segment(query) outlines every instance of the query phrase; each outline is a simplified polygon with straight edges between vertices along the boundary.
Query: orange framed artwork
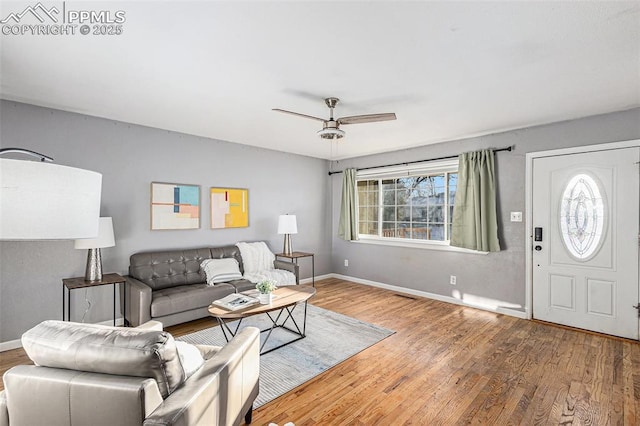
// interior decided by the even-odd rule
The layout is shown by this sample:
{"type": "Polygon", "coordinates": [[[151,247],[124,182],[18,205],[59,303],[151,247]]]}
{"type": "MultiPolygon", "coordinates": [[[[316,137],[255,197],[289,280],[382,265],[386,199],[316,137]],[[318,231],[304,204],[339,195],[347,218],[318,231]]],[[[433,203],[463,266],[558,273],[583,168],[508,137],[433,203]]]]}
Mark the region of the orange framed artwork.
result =
{"type": "Polygon", "coordinates": [[[249,227],[249,218],[248,189],[210,187],[210,194],[211,218],[211,229],[219,229],[245,227],[249,227]]]}

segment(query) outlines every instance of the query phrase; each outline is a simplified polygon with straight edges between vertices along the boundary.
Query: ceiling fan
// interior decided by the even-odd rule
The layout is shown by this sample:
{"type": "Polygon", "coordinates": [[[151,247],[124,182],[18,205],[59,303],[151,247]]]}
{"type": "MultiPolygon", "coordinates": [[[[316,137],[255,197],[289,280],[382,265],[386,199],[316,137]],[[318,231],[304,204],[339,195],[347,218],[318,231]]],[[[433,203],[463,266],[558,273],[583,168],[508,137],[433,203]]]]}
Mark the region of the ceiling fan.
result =
{"type": "Polygon", "coordinates": [[[317,132],[320,137],[324,139],[339,139],[345,136],[345,132],[339,128],[341,125],[356,124],[383,121],[396,120],[396,113],[385,113],[360,115],[337,118],[333,116],[334,109],[339,100],[337,97],[330,97],[325,99],[326,104],[330,110],[330,115],[329,119],[325,119],[300,113],[275,108],[272,110],[324,122],[323,123],[323,128],[317,132]]]}

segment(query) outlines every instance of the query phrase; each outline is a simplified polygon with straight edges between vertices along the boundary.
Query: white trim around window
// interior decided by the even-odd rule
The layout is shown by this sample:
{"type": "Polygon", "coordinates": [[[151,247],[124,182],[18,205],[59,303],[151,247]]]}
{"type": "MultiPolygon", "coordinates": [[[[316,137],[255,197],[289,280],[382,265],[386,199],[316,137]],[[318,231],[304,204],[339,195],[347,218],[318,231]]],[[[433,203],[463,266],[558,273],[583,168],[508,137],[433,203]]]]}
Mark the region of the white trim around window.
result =
{"type": "Polygon", "coordinates": [[[402,247],[422,249],[431,250],[444,251],[484,255],[488,254],[490,252],[477,251],[458,247],[450,246],[447,241],[424,241],[399,238],[381,238],[374,236],[360,234],[359,240],[349,241],[353,243],[378,245],[402,247]]]}

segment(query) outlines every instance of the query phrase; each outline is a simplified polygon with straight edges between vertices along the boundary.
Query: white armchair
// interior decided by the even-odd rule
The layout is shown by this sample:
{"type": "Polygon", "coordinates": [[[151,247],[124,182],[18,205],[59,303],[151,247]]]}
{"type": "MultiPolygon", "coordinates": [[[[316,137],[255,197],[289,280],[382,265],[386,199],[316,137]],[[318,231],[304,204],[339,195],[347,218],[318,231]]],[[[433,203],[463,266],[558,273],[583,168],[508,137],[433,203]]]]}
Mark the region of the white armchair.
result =
{"type": "Polygon", "coordinates": [[[144,324],[139,328],[121,328],[56,321],[45,321],[25,333],[22,338],[24,348],[36,365],[19,365],[7,371],[3,377],[5,389],[0,395],[0,426],[117,425],[239,425],[244,416],[246,423],[251,423],[252,405],[258,393],[259,363],[259,329],[249,327],[241,331],[225,347],[196,346],[201,362],[200,366],[188,368],[171,335],[163,331],[160,323],[154,322],[144,324]]]}

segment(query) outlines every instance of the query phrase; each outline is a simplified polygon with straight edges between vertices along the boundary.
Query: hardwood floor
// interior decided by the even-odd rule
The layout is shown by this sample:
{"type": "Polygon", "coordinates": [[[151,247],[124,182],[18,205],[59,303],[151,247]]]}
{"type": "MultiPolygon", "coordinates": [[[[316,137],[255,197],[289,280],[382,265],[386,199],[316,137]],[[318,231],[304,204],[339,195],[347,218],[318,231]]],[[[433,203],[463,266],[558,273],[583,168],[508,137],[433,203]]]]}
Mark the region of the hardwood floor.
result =
{"type": "MultiPolygon", "coordinates": [[[[297,425],[441,425],[464,424],[517,425],[640,425],[640,343],[602,336],[426,299],[400,295],[393,292],[334,279],[316,282],[318,293],[311,301],[315,305],[395,330],[395,334],[255,411],[253,425],[293,422],[297,425]]],[[[0,373],[14,365],[29,362],[21,349],[0,353],[0,373]]],[[[212,320],[205,319],[167,328],[173,335],[183,335],[212,325],[212,320]]]]}

